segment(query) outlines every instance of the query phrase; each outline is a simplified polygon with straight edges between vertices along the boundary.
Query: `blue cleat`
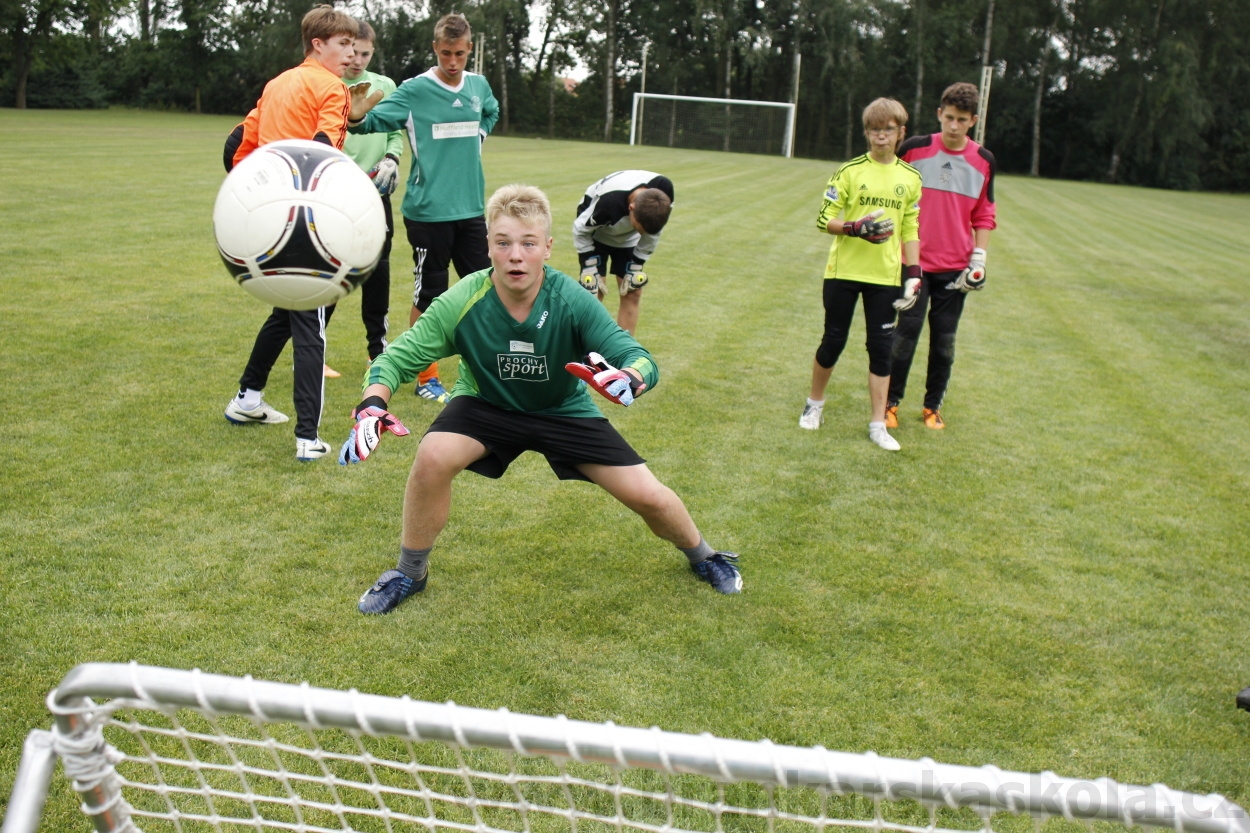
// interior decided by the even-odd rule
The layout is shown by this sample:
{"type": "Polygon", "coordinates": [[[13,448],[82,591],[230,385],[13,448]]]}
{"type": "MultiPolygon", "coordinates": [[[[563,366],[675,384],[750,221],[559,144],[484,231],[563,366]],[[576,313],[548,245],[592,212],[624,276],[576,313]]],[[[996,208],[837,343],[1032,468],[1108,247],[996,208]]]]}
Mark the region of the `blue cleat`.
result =
{"type": "Polygon", "coordinates": [[[415,391],[416,396],[441,403],[446,403],[450,397],[448,392],[442,385],[439,379],[435,377],[425,384],[418,385],[415,391]]]}
{"type": "Polygon", "coordinates": [[[392,611],[403,601],[409,597],[424,590],[428,577],[428,572],[417,582],[398,570],[392,569],[383,573],[375,584],[363,593],[358,602],[358,610],[364,614],[386,614],[392,611]]]}
{"type": "Polygon", "coordinates": [[[742,586],[742,579],[735,563],[739,557],[736,553],[729,552],[716,552],[713,556],[704,561],[691,565],[692,570],[702,579],[708,582],[719,592],[723,594],[735,594],[741,592],[742,586]]]}

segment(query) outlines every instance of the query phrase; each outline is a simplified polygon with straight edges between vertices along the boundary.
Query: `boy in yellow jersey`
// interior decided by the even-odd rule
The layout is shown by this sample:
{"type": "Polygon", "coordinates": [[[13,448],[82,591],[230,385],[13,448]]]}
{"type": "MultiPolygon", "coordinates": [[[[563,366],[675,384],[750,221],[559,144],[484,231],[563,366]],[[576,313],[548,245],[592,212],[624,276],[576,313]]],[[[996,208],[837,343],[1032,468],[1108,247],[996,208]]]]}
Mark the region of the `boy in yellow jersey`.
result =
{"type": "Polygon", "coordinates": [[[816,431],[823,421],[824,395],[834,366],[845,347],[857,299],[862,299],[867,333],[866,346],[869,356],[870,440],[885,450],[896,451],[901,447],[884,427],[896,311],[913,304],[920,281],[918,228],[921,179],[919,172],[895,156],[904,136],[908,113],[896,100],[879,98],[865,108],[862,119],[870,152],[845,163],[829,181],[817,222],[818,229],[835,236],[825,268],[823,291],[825,315],[824,334],[814,360],[810,393],[799,421],[800,428],[816,431]]]}

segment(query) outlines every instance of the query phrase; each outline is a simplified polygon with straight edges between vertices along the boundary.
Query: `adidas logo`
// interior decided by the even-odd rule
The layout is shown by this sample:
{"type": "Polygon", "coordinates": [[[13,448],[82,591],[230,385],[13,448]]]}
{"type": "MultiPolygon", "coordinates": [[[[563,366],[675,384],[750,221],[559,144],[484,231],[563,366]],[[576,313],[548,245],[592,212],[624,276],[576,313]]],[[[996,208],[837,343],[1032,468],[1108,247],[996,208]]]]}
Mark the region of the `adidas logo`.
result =
{"type": "Polygon", "coordinates": [[[868,190],[866,186],[866,185],[861,184],[859,190],[862,191],[868,190]]]}
{"type": "Polygon", "coordinates": [[[953,167],[949,161],[947,162],[946,162],[942,165],[942,169],[947,170],[953,170],[953,167]]]}
{"type": "Polygon", "coordinates": [[[463,105],[461,101],[457,98],[452,105],[454,107],[462,107],[463,105]]]}

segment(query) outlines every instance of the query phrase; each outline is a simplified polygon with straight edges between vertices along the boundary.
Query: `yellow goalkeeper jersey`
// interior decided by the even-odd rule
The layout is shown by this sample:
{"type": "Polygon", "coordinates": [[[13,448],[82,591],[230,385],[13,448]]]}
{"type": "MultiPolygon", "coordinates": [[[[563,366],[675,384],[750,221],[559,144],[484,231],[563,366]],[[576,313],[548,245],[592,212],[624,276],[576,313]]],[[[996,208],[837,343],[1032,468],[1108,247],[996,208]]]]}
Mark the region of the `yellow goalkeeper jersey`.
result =
{"type": "Polygon", "coordinates": [[[840,235],[835,236],[825,268],[825,279],[841,279],[880,285],[900,285],[902,243],[918,240],[919,210],[922,182],[920,172],[897,157],[891,165],[878,163],[865,154],[842,165],[829,181],[817,222],[818,229],[826,233],[829,221],[839,217],[844,221],[855,221],[878,209],[885,211],[880,220],[893,219],[895,232],[885,243],[877,244],[858,238],[840,235]]]}

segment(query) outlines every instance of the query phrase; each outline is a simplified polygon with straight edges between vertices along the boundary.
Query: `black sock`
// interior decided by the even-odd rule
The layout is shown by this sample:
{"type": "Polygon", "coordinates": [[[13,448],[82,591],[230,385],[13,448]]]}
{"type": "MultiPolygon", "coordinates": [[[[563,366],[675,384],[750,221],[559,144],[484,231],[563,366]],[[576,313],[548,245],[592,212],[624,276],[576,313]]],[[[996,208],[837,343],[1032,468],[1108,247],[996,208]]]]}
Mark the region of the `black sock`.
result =
{"type": "Polygon", "coordinates": [[[401,546],[401,554],[396,568],[402,573],[415,581],[419,581],[426,576],[428,558],[431,548],[413,549],[401,546]]]}
{"type": "Polygon", "coordinates": [[[684,548],[678,547],[686,556],[692,565],[707,560],[715,554],[715,550],[701,537],[698,544],[694,547],[690,548],[684,548]]]}

